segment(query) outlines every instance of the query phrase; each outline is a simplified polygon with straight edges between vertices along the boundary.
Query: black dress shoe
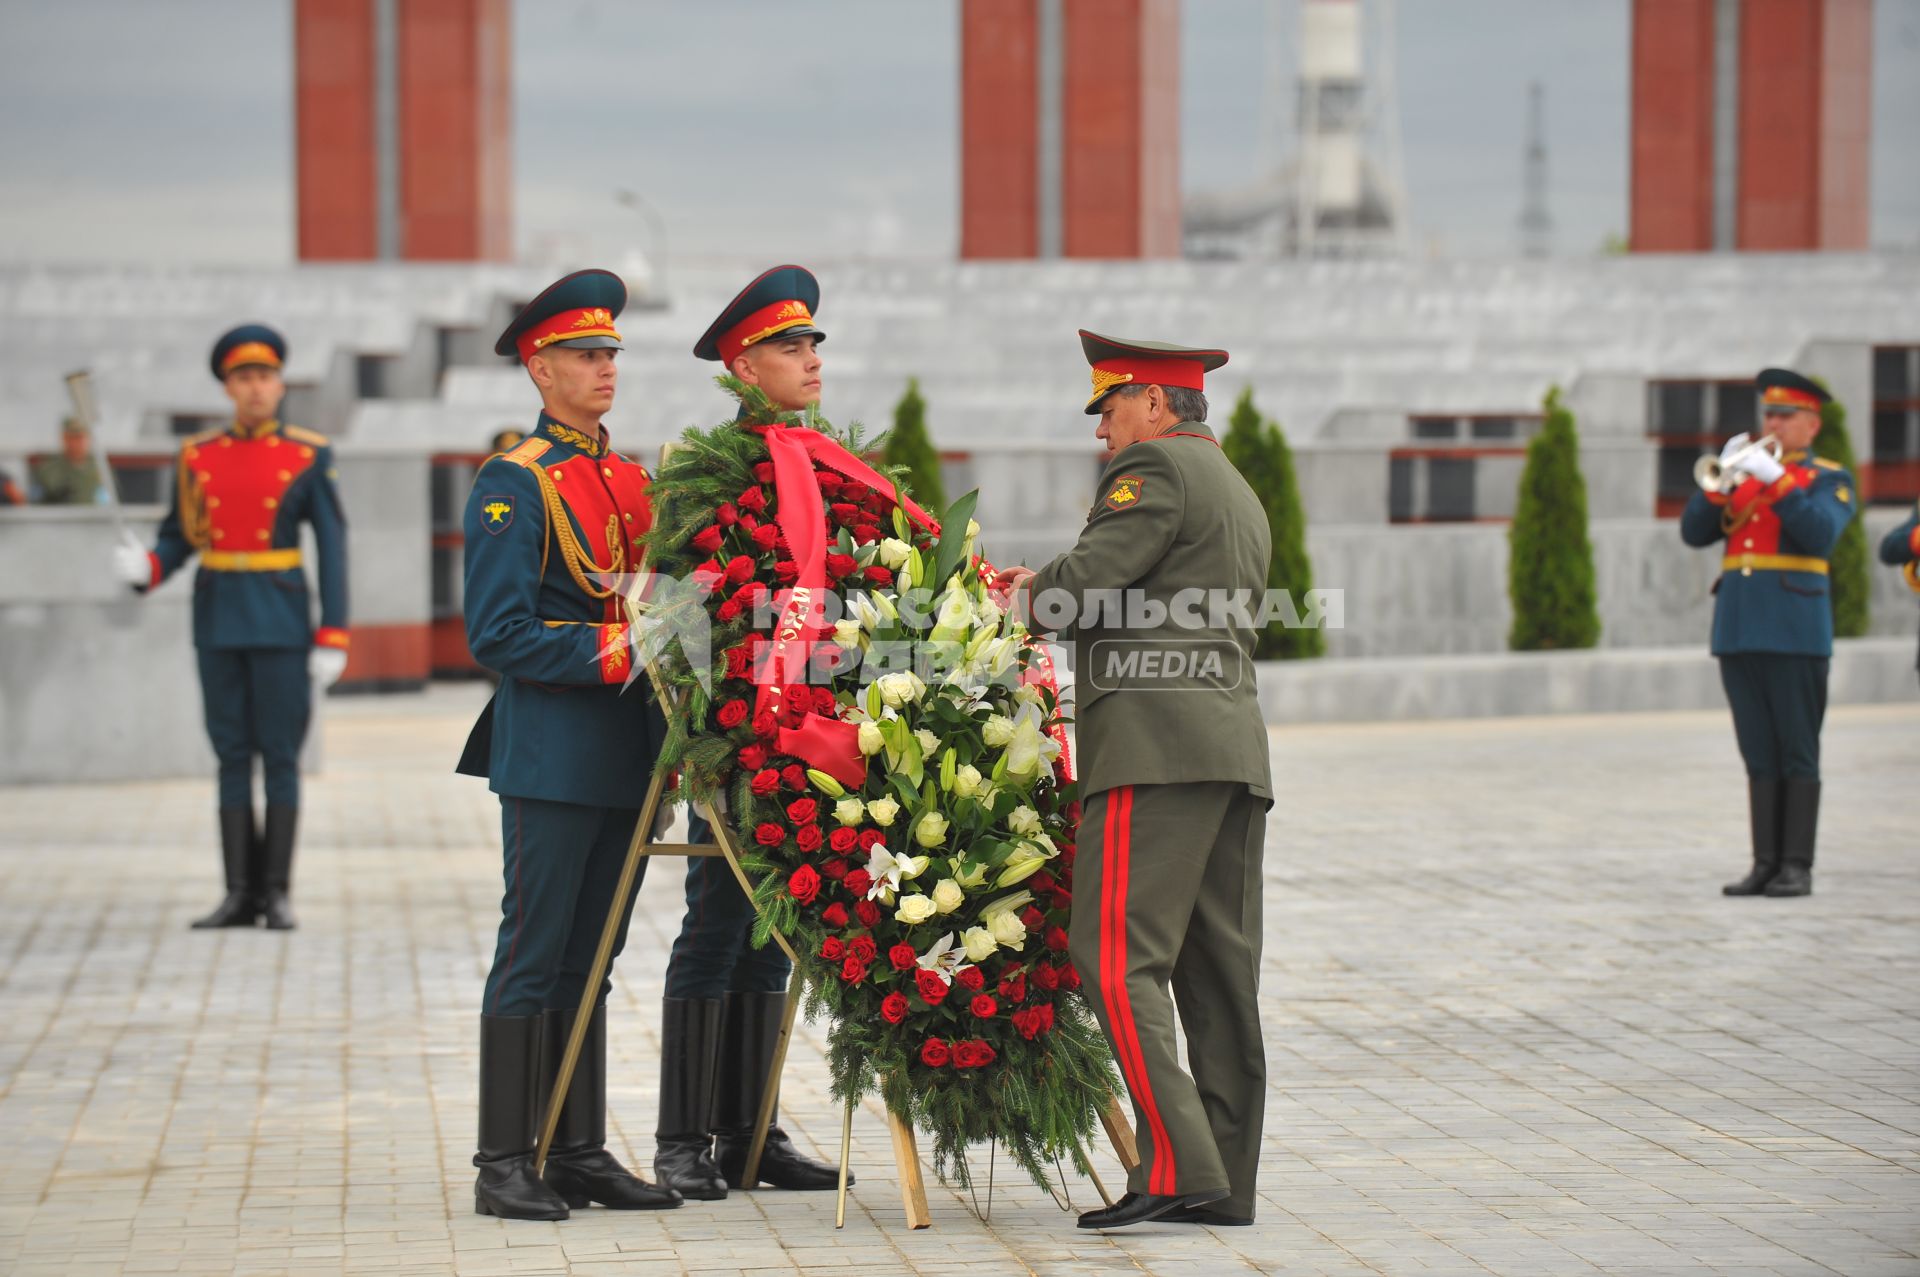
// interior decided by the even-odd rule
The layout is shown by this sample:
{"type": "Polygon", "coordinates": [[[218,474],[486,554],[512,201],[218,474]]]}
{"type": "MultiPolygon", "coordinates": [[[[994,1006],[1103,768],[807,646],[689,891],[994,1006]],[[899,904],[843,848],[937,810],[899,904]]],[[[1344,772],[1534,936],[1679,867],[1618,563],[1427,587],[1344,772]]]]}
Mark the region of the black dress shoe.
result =
{"type": "Polygon", "coordinates": [[[543,1168],[546,1184],[572,1209],[582,1209],[592,1201],[613,1210],[646,1210],[675,1208],[682,1203],[682,1196],[671,1188],[647,1183],[628,1170],[604,1148],[593,1148],[574,1153],[552,1153],[543,1168]]]}
{"type": "Polygon", "coordinates": [[[728,1193],[727,1180],[712,1159],[710,1138],[702,1137],[658,1139],[653,1166],[657,1180],[662,1186],[670,1187],[689,1200],[724,1200],[728,1193]]]}
{"type": "Polygon", "coordinates": [[[1769,897],[1798,897],[1811,895],[1812,888],[1810,871],[1795,864],[1786,864],[1764,889],[1764,894],[1769,897]]]}
{"type": "Polygon", "coordinates": [[[475,1190],[476,1214],[523,1220],[566,1220],[570,1213],[566,1202],[534,1173],[531,1154],[522,1154],[497,1161],[479,1161],[475,1190]]]}
{"type": "Polygon", "coordinates": [[[1233,1227],[1250,1226],[1254,1222],[1252,1218],[1229,1215],[1206,1207],[1195,1206],[1176,1209],[1161,1217],[1163,1222],[1202,1225],[1216,1227],[1233,1227]]]}
{"type": "Polygon", "coordinates": [[[1777,873],[1773,866],[1756,864],[1748,875],[1737,882],[1727,884],[1722,887],[1723,895],[1732,897],[1762,896],[1777,873]]]}
{"type": "Polygon", "coordinates": [[[1180,1209],[1203,1206],[1227,1197],[1230,1189],[1219,1189],[1204,1192],[1182,1195],[1137,1194],[1130,1191],[1111,1207],[1086,1213],[1079,1217],[1077,1226],[1083,1229],[1110,1229],[1148,1222],[1180,1209]]]}
{"type": "MultiPolygon", "coordinates": [[[[838,1165],[812,1159],[801,1152],[782,1129],[776,1126],[769,1129],[757,1173],[756,1186],[796,1191],[822,1191],[838,1189],[838,1165]]],[[[715,1137],[715,1161],[730,1188],[743,1188],[746,1159],[752,1141],[749,1133],[721,1133],[715,1137]]],[[[856,1176],[849,1170],[848,1185],[853,1186],[856,1176]]]]}

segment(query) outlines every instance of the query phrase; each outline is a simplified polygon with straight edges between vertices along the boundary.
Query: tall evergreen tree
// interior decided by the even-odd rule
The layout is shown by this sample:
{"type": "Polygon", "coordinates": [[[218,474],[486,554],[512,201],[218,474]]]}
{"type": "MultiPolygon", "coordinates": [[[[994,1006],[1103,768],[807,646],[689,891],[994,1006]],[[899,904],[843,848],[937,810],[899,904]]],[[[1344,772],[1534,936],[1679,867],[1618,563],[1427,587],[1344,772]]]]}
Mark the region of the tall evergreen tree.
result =
{"type": "MultiPolygon", "coordinates": [[[[1287,591],[1297,610],[1304,611],[1306,592],[1312,588],[1312,569],[1305,538],[1305,516],[1289,446],[1277,424],[1263,420],[1255,405],[1250,386],[1239,397],[1221,446],[1259,498],[1267,514],[1272,545],[1267,588],[1287,591]]],[[[1325,635],[1318,627],[1290,627],[1277,618],[1256,637],[1256,659],[1298,659],[1322,656],[1325,650],[1325,635]]]]}
{"type": "Polygon", "coordinates": [[[1513,614],[1509,643],[1515,651],[1595,647],[1600,634],[1592,551],[1588,533],[1586,488],[1579,462],[1577,428],[1572,414],[1560,401],[1557,386],[1545,398],[1546,423],[1529,445],[1515,515],[1509,529],[1509,593],[1513,614]]]}
{"type": "MultiPolygon", "coordinates": [[[[1830,559],[1830,595],[1836,637],[1857,637],[1866,634],[1869,626],[1870,568],[1864,520],[1857,515],[1842,533],[1830,559]]],[[[1821,407],[1822,426],[1812,449],[1814,455],[1837,463],[1857,478],[1856,461],[1847,426],[1845,406],[1835,398],[1821,407]]],[[[1861,500],[1858,491],[1849,494],[1857,510],[1861,500]]]]}
{"type": "Polygon", "coordinates": [[[933,445],[925,424],[926,403],[919,391],[916,379],[910,379],[907,389],[894,410],[894,423],[884,442],[883,455],[886,465],[906,467],[911,492],[919,503],[928,510],[941,511],[947,508],[938,455],[933,445]]]}

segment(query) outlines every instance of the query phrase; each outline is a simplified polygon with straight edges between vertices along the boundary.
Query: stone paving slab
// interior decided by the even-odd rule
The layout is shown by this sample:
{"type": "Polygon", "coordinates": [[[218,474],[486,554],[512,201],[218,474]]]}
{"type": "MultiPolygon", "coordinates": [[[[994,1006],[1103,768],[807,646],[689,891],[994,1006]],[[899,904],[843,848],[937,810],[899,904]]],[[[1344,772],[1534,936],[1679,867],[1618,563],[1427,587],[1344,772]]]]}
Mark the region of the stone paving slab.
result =
{"type": "MultiPolygon", "coordinates": [[[[583,1212],[560,1224],[506,1222],[471,1214],[476,1004],[498,909],[497,805],[479,783],[448,772],[478,699],[461,688],[328,703],[329,769],[309,784],[294,934],[187,931],[216,895],[210,781],[0,791],[0,1273],[759,1274],[1166,1273],[1915,1275],[1920,1263],[1920,708],[1842,707],[1829,715],[1818,895],[1803,901],[1724,901],[1716,885],[1743,867],[1745,798],[1729,724],[1723,712],[1276,729],[1272,736],[1279,807],[1269,824],[1263,1000],[1270,1078],[1260,1220],[1252,1229],[1151,1228],[1093,1236],[1000,1162],[990,1221],[975,1219],[966,1197],[931,1182],[934,1229],[905,1233],[884,1115],[873,1105],[856,1114],[848,1227],[832,1229],[832,1196],[754,1192],[662,1213],[583,1212]]],[[[611,1146],[634,1165],[650,1162],[662,964],[679,915],[680,861],[662,861],[647,879],[611,1004],[611,1146]]],[[[784,1123],[804,1148],[837,1149],[818,1024],[796,1036],[783,1097],[784,1123]]],[[[1076,1210],[1098,1201],[1089,1183],[1071,1182],[1076,1210]]]]}

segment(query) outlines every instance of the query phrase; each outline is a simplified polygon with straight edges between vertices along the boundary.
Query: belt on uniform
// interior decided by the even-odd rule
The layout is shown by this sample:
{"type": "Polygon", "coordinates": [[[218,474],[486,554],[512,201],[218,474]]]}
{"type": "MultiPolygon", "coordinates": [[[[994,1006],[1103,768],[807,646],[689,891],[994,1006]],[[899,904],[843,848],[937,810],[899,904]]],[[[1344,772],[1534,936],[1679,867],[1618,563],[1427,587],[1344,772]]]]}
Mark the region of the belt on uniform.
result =
{"type": "Polygon", "coordinates": [[[278,571],[300,567],[302,563],[302,551],[297,546],[263,551],[241,551],[207,550],[200,555],[201,566],[208,570],[238,572],[259,572],[278,571]]]}
{"type": "Polygon", "coordinates": [[[1742,553],[1726,555],[1723,559],[1723,570],[1738,570],[1746,574],[1755,569],[1766,570],[1803,572],[1824,575],[1830,573],[1828,560],[1811,556],[1742,553]]]}

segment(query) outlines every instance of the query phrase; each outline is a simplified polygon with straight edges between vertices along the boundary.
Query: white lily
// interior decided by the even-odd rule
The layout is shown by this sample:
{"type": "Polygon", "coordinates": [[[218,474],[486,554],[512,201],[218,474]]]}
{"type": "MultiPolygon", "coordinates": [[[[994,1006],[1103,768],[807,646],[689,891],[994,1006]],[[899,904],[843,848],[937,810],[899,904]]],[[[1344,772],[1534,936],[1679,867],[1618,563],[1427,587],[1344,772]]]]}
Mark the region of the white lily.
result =
{"type": "Polygon", "coordinates": [[[878,899],[885,903],[891,903],[900,886],[905,862],[893,855],[883,842],[875,845],[870,853],[866,869],[872,880],[866,898],[870,900],[878,899]]]}
{"type": "Polygon", "coordinates": [[[945,934],[925,953],[919,956],[916,963],[920,969],[933,972],[950,984],[956,974],[971,964],[961,961],[967,956],[964,950],[955,948],[955,936],[950,932],[945,934]]]}
{"type": "Polygon", "coordinates": [[[902,539],[888,537],[881,540],[878,544],[878,557],[881,563],[891,569],[897,570],[907,562],[912,552],[912,547],[902,539]]]}
{"type": "Polygon", "coordinates": [[[1010,776],[1029,780],[1037,778],[1045,767],[1050,766],[1060,752],[1060,744],[1043,731],[1040,711],[1032,705],[1023,705],[1015,720],[1013,734],[1007,745],[1007,771],[1010,776]]]}

